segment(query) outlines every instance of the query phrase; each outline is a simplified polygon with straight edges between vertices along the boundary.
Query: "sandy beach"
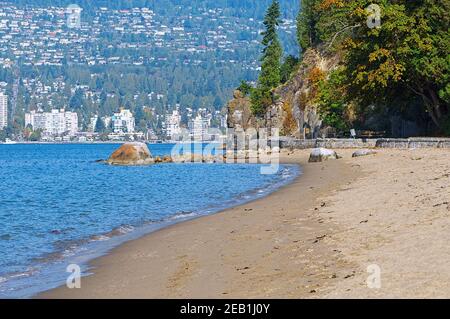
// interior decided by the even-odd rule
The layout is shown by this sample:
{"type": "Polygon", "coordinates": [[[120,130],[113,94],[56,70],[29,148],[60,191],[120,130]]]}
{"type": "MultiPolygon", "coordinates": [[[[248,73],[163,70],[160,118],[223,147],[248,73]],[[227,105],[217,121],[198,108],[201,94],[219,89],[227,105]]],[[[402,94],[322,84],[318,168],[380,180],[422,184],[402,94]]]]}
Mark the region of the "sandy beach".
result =
{"type": "Polygon", "coordinates": [[[82,278],[81,289],[68,290],[65,286],[40,294],[37,298],[366,298],[407,298],[450,297],[450,218],[450,151],[437,149],[418,150],[378,150],[378,154],[359,158],[351,158],[352,150],[338,150],[343,159],[321,163],[307,163],[309,151],[283,151],[281,162],[300,164],[304,173],[291,184],[262,199],[209,216],[174,225],[123,245],[91,263],[93,275],[82,278]],[[369,275],[366,268],[375,265],[380,268],[380,288],[369,288],[366,282],[369,275]]]}

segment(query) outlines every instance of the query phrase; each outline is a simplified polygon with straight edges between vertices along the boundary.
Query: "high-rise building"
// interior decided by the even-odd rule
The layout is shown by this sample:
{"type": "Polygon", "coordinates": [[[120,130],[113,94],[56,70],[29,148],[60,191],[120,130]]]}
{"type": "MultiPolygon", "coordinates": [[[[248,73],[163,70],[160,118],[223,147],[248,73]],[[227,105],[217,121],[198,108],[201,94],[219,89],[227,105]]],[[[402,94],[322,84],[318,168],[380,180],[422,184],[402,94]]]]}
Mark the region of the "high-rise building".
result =
{"type": "Polygon", "coordinates": [[[208,119],[205,118],[198,114],[197,117],[190,121],[189,124],[190,135],[197,141],[205,140],[209,140],[210,137],[208,133],[209,127],[209,123],[208,119]]]}
{"type": "Polygon", "coordinates": [[[127,133],[134,133],[135,129],[135,119],[131,111],[127,109],[120,109],[122,110],[118,113],[114,113],[113,118],[112,116],[113,127],[114,133],[120,133],[118,134],[127,133]]]}
{"type": "Polygon", "coordinates": [[[8,124],[8,96],[0,92],[0,129],[4,129],[8,124]]]}
{"type": "Polygon", "coordinates": [[[44,135],[48,135],[55,136],[66,134],[73,136],[78,132],[78,117],[77,113],[71,112],[67,112],[63,109],[59,110],[54,108],[51,112],[39,112],[33,111],[25,114],[25,126],[31,126],[34,131],[39,129],[43,130],[44,135]]]}
{"type": "Polygon", "coordinates": [[[170,138],[171,139],[176,139],[176,136],[181,134],[181,130],[180,126],[181,122],[181,116],[178,110],[174,110],[171,114],[166,116],[165,127],[166,132],[166,136],[170,138]]]}

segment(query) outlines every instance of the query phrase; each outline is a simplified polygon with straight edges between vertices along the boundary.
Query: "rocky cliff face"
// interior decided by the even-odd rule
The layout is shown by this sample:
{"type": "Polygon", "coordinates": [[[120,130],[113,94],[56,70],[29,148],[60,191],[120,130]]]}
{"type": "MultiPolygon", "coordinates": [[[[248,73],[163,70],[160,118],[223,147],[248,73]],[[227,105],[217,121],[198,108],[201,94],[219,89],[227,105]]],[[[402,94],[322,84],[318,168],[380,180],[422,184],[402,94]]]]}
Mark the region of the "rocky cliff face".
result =
{"type": "Polygon", "coordinates": [[[250,99],[238,91],[235,92],[234,99],[229,102],[228,107],[228,124],[230,128],[241,128],[245,129],[249,126],[279,128],[281,136],[294,136],[299,138],[312,137],[317,136],[322,123],[317,111],[317,106],[314,102],[314,98],[316,93],[315,84],[338,65],[340,58],[338,54],[331,55],[322,53],[321,49],[309,49],[304,54],[299,68],[289,81],[274,90],[273,94],[275,103],[269,107],[263,119],[256,119],[252,114],[250,108],[250,99]]]}
{"type": "Polygon", "coordinates": [[[233,99],[229,102],[227,106],[228,112],[228,117],[227,124],[229,128],[237,130],[245,130],[250,127],[256,127],[258,121],[252,114],[250,107],[251,105],[250,98],[246,96],[238,90],[234,91],[233,99]]]}

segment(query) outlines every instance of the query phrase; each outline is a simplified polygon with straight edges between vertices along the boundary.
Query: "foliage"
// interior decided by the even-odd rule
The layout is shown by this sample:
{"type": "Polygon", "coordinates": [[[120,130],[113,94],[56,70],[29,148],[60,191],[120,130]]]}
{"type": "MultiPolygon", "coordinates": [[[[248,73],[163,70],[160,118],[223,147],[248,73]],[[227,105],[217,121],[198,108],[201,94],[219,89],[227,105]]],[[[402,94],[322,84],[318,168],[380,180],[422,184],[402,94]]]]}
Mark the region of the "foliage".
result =
{"type": "Polygon", "coordinates": [[[291,55],[289,55],[284,59],[283,63],[280,68],[281,79],[281,83],[285,83],[290,79],[292,74],[296,71],[299,63],[299,59],[291,55]]]}
{"type": "Polygon", "coordinates": [[[450,1],[426,0],[411,1],[403,0],[388,1],[356,0],[349,1],[333,0],[303,0],[302,5],[303,9],[298,18],[298,40],[303,50],[313,46],[329,52],[340,50],[343,54],[342,68],[330,74],[327,80],[321,81],[317,93],[321,111],[327,124],[341,129],[345,125],[344,113],[349,104],[356,104],[361,119],[377,110],[383,117],[392,114],[414,114],[415,121],[420,122],[424,113],[428,115],[436,126],[444,130],[449,112],[450,94],[449,74],[450,68],[450,57],[448,49],[450,45],[449,22],[450,1]],[[372,13],[366,9],[372,4],[377,4],[381,10],[381,26],[371,28],[368,23],[372,13]],[[422,107],[418,112],[415,106],[420,98],[422,107]]]}
{"type": "Polygon", "coordinates": [[[315,7],[318,1],[316,0],[301,0],[301,9],[299,12],[297,19],[297,40],[303,52],[310,47],[317,43],[318,38],[317,37],[316,22],[317,24],[318,15],[315,9],[315,7]]]}
{"type": "Polygon", "coordinates": [[[103,133],[105,130],[106,129],[104,121],[103,122],[102,118],[98,117],[95,125],[94,131],[97,133],[103,133]]]}
{"type": "Polygon", "coordinates": [[[292,110],[292,106],[287,103],[283,103],[283,111],[285,114],[282,129],[280,133],[283,135],[288,135],[294,133],[297,128],[297,122],[294,117],[292,110]]]}
{"type": "Polygon", "coordinates": [[[248,96],[251,92],[253,88],[247,81],[243,80],[242,79],[240,86],[236,89],[238,90],[246,96],[248,96]]]}
{"type": "Polygon", "coordinates": [[[270,91],[264,90],[260,87],[257,87],[251,91],[251,96],[250,94],[251,102],[251,110],[253,114],[257,116],[261,116],[265,113],[267,106],[271,105],[273,100],[272,99],[272,94],[270,91]]]}
{"type": "Polygon", "coordinates": [[[39,141],[41,140],[42,130],[38,130],[31,132],[31,133],[29,137],[29,141],[33,141],[34,142],[39,141]]]}
{"type": "Polygon", "coordinates": [[[341,88],[345,80],[345,76],[342,68],[340,68],[331,72],[328,79],[321,79],[318,84],[319,88],[317,98],[318,110],[323,120],[324,125],[333,127],[341,131],[345,131],[349,129],[348,121],[346,118],[346,114],[347,104],[345,100],[345,91],[341,88]]]}
{"type": "Polygon", "coordinates": [[[267,107],[273,102],[271,91],[281,83],[281,59],[283,54],[283,50],[277,34],[277,28],[281,22],[280,17],[281,15],[279,2],[274,0],[268,9],[264,21],[265,31],[261,33],[263,37],[262,44],[264,47],[261,60],[261,71],[259,75],[257,87],[251,94],[252,107],[251,105],[252,112],[256,115],[262,115],[267,107]]]}
{"type": "MultiPolygon", "coordinates": [[[[415,2],[405,1],[379,1],[382,14],[382,20],[380,28],[369,29],[366,25],[367,13],[358,6],[350,6],[353,22],[362,24],[345,42],[347,52],[344,63],[346,64],[349,89],[352,96],[363,103],[384,103],[389,104],[398,99],[409,100],[413,94],[422,99],[424,109],[429,115],[437,127],[441,126],[440,122],[448,111],[449,100],[446,92],[449,85],[450,58],[448,51],[450,44],[450,36],[448,32],[450,1],[423,0],[415,2]]],[[[364,5],[369,1],[352,1],[364,5]]]]}

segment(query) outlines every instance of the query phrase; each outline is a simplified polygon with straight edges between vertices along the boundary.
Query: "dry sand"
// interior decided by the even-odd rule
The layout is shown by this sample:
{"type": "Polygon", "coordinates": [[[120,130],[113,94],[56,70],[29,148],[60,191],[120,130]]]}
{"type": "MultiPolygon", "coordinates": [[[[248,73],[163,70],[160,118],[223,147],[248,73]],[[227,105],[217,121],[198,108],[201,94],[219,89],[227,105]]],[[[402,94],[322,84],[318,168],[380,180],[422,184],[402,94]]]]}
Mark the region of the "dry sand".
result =
{"type": "Polygon", "coordinates": [[[107,255],[92,262],[93,275],[82,278],[82,288],[70,290],[63,287],[41,294],[37,298],[309,298],[450,297],[450,177],[450,152],[446,150],[379,150],[377,155],[351,159],[352,150],[341,150],[344,159],[322,163],[307,163],[309,151],[284,152],[282,158],[284,163],[300,163],[304,174],[294,182],[265,198],[213,215],[175,225],[122,245],[107,255]],[[367,287],[367,267],[374,264],[381,268],[381,289],[372,289],[367,287]]]}

